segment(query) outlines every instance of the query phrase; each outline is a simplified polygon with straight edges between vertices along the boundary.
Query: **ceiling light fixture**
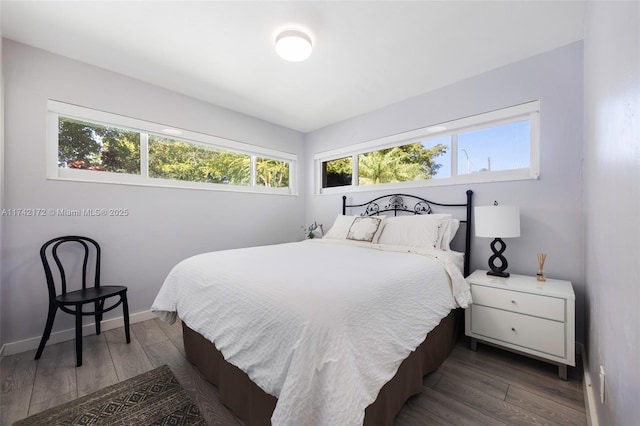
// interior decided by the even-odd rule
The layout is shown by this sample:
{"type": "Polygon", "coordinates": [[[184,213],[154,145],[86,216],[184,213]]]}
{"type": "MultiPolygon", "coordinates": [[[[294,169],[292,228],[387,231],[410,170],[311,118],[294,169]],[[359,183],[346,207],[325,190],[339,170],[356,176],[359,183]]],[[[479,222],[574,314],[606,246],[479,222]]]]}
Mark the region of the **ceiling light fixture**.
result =
{"type": "Polygon", "coordinates": [[[276,38],[275,45],[276,51],[280,57],[288,61],[295,62],[303,61],[311,55],[312,47],[312,42],[310,37],[304,32],[297,30],[287,30],[280,33],[276,38]]]}
{"type": "Polygon", "coordinates": [[[427,130],[430,133],[440,132],[448,129],[446,128],[448,127],[441,125],[436,125],[434,126],[428,127],[427,130]]]}

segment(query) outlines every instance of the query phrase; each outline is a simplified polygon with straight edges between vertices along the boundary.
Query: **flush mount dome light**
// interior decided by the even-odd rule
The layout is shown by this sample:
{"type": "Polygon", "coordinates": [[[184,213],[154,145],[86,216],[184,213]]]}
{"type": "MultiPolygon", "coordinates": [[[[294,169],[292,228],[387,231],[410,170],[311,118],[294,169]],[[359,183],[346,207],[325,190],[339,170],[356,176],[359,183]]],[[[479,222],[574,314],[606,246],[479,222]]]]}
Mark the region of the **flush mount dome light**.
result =
{"type": "Polygon", "coordinates": [[[433,133],[440,132],[448,129],[446,128],[448,127],[441,125],[437,125],[429,127],[428,126],[427,130],[429,133],[433,133]]]}
{"type": "Polygon", "coordinates": [[[280,33],[276,38],[275,45],[276,51],[280,57],[288,61],[295,62],[299,62],[305,60],[311,55],[312,47],[311,38],[303,32],[298,30],[287,30],[280,33]]]}

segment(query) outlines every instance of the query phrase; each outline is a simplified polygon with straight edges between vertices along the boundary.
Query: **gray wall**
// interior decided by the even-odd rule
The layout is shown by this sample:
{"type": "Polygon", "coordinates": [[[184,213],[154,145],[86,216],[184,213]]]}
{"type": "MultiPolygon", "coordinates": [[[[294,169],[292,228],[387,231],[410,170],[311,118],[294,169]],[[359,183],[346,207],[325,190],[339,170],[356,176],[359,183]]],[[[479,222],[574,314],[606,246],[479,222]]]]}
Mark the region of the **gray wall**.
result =
{"type": "Polygon", "coordinates": [[[585,42],[585,142],[584,191],[587,336],[586,342],[589,368],[596,400],[597,417],[600,425],[637,425],[640,418],[640,368],[638,362],[640,355],[640,228],[640,100],[640,2],[588,2],[585,42]],[[599,397],[600,381],[598,373],[600,364],[605,368],[605,402],[601,405],[599,397]]]}
{"type": "MultiPolygon", "coordinates": [[[[49,238],[64,234],[83,234],[95,237],[103,247],[103,282],[128,285],[131,313],[147,311],[169,270],[181,259],[201,252],[238,247],[285,242],[302,238],[304,187],[300,196],[264,195],[214,191],[148,187],[47,180],[45,163],[47,99],[53,99],[293,153],[299,156],[298,169],[299,177],[303,156],[303,137],[300,133],[183,96],[158,87],[8,40],[4,40],[3,55],[5,85],[5,177],[7,182],[4,208],[129,208],[130,216],[117,218],[95,217],[3,217],[1,308],[2,344],[40,336],[43,330],[47,311],[47,295],[42,267],[38,255],[39,246],[49,238]]],[[[74,327],[71,315],[58,315],[53,332],[74,327]]],[[[107,318],[120,317],[121,311],[115,310],[107,318]]]]}
{"type": "MultiPolygon", "coordinates": [[[[583,268],[581,157],[583,134],[583,89],[582,85],[583,65],[583,43],[578,42],[544,54],[465,80],[461,82],[310,133],[306,137],[306,223],[317,221],[330,226],[340,209],[341,195],[314,195],[313,154],[402,132],[530,101],[541,99],[541,174],[538,180],[518,181],[457,186],[413,188],[408,192],[436,200],[463,201],[466,188],[475,192],[475,205],[491,205],[495,199],[502,204],[519,205],[521,212],[521,238],[507,240],[507,256],[510,272],[533,275],[537,272],[537,252],[549,253],[544,270],[548,277],[571,280],[576,294],[577,340],[582,341],[584,337],[584,279],[583,268]]],[[[490,255],[489,240],[478,238],[473,241],[472,269],[487,269],[487,261],[490,255]]],[[[365,201],[383,192],[368,192],[349,195],[352,201],[365,201]]]]}

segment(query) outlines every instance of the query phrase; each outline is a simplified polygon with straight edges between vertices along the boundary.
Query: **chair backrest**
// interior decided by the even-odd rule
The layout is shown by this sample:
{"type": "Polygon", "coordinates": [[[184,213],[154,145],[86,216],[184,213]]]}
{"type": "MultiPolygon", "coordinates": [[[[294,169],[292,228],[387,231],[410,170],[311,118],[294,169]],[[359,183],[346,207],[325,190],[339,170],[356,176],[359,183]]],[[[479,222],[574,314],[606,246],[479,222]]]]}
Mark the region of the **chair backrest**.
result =
{"type": "Polygon", "coordinates": [[[64,268],[63,263],[59,256],[58,251],[61,245],[70,242],[78,243],[82,248],[81,253],[83,253],[82,274],[82,289],[87,289],[87,284],[88,262],[90,257],[95,259],[95,264],[93,286],[100,287],[100,246],[96,241],[90,238],[81,236],[62,236],[50,240],[43,244],[40,250],[40,256],[44,267],[49,294],[52,299],[57,296],[54,275],[51,265],[50,259],[54,260],[60,278],[61,290],[61,294],[67,294],[67,275],[64,268]]]}

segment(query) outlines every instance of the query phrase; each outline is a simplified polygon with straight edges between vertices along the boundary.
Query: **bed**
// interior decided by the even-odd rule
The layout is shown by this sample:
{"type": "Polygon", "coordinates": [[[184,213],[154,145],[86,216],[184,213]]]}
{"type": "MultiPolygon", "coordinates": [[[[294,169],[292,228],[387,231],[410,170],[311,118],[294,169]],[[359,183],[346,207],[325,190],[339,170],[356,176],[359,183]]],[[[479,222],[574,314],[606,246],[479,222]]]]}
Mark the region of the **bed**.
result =
{"type": "Polygon", "coordinates": [[[460,309],[472,301],[464,276],[469,274],[472,192],[467,190],[465,203],[439,203],[404,194],[392,194],[360,204],[349,204],[344,196],[342,211],[324,238],[291,243],[205,253],[184,260],[173,268],[151,307],[162,319],[171,322],[181,318],[186,356],[208,380],[219,387],[221,401],[249,425],[389,425],[410,395],[421,392],[423,376],[436,369],[448,355],[460,333],[460,309]],[[464,235],[463,252],[452,249],[455,235],[464,235]]]}

